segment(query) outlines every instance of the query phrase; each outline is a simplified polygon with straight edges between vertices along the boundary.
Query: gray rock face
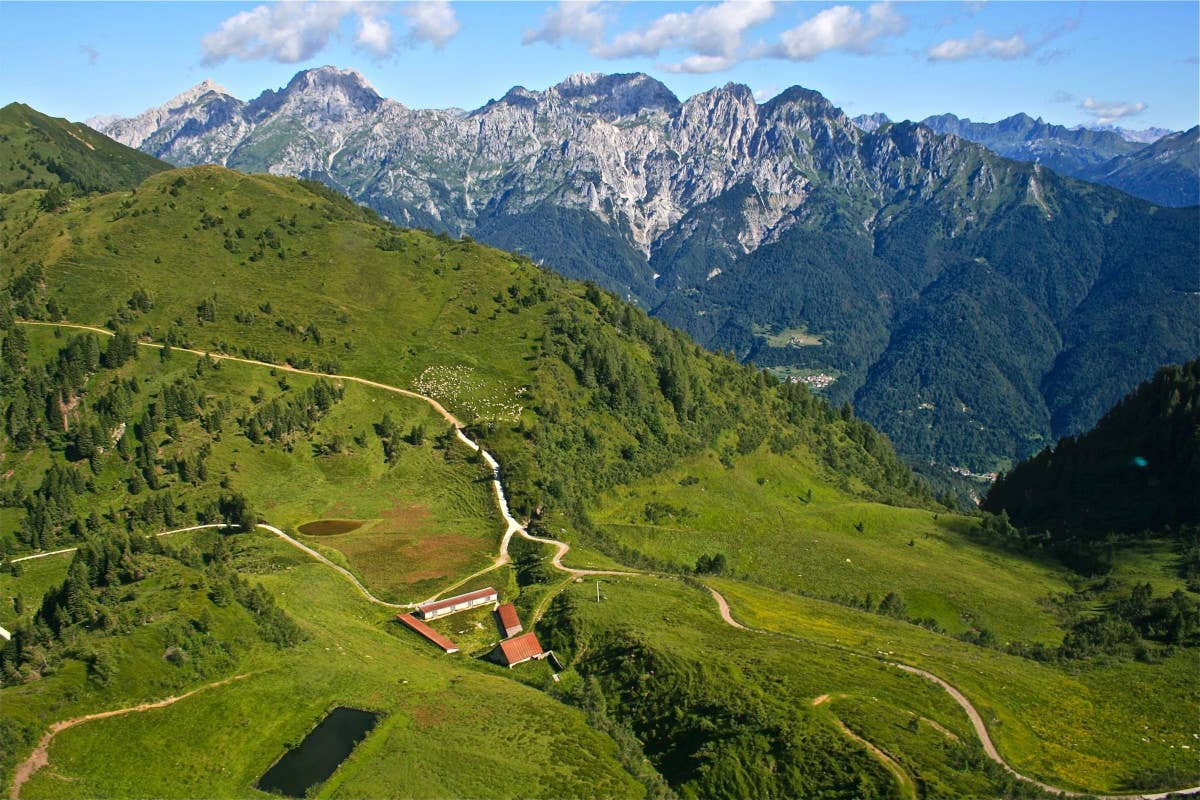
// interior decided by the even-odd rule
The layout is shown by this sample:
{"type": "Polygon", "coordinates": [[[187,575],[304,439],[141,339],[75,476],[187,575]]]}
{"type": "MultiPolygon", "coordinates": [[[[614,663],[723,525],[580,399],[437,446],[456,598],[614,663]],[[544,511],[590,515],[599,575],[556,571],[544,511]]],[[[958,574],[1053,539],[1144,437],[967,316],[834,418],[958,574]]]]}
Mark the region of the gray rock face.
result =
{"type": "Polygon", "coordinates": [[[1196,153],[1195,137],[1158,142],[1152,156],[1123,171],[1097,148],[1122,153],[1138,149],[1113,132],[1073,131],[1020,115],[993,125],[948,117],[893,124],[881,116],[853,121],[817,92],[793,86],[760,106],[747,86],[728,84],[680,101],[663,84],[643,74],[577,75],[539,92],[518,86],[476,110],[411,109],[378,94],[358,73],[326,67],[299,73],[286,86],[245,103],[207,82],[133,119],[92,121],[117,140],[183,166],[211,161],[238,169],[317,178],[401,224],[470,233],[495,246],[526,252],[571,277],[589,279],[635,300],[701,342],[789,374],[814,377],[835,402],[852,401],[908,455],[988,471],[1002,460],[1023,457],[1055,436],[1081,430],[1159,364],[1194,356],[1195,334],[1181,305],[1195,288],[1195,212],[1156,208],[1113,190],[1059,177],[1055,163],[1104,164],[1111,179],[1164,181],[1162,168],[1196,153]],[[819,333],[820,345],[780,346],[767,335],[793,329],[819,333]],[[989,152],[1004,145],[1033,165],[989,152]]]}
{"type": "Polygon", "coordinates": [[[648,257],[687,213],[739,187],[756,199],[737,210],[737,246],[748,252],[793,224],[817,174],[849,181],[874,192],[854,154],[861,132],[821,95],[797,87],[759,107],[748,87],[732,84],[680,101],[665,85],[646,75],[576,75],[541,92],[515,87],[502,98],[473,111],[411,109],[380,96],[358,73],[326,67],[298,73],[284,88],[243,103],[207,80],[163,105],[130,119],[95,118],[93,125],[111,137],[179,165],[217,163],[240,169],[320,178],[401,223],[429,225],[457,232],[475,230],[482,216],[516,214],[544,203],[588,211],[648,257]]]}

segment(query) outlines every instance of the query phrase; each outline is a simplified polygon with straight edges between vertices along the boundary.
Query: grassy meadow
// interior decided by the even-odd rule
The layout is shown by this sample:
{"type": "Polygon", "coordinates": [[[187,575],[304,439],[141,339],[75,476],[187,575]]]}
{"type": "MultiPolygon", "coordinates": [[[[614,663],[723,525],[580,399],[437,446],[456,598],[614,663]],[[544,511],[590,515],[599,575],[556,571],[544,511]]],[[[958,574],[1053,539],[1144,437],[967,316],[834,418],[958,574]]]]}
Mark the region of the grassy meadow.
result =
{"type": "MultiPolygon", "coordinates": [[[[1194,783],[1198,776],[1195,713],[1200,697],[1195,681],[1197,663],[1195,651],[1181,650],[1158,664],[1123,662],[1062,666],[1044,664],[960,642],[899,621],[821,601],[725,579],[713,579],[709,582],[727,598],[735,618],[746,625],[797,637],[794,647],[828,649],[832,655],[847,651],[925,668],[961,689],[981,713],[1000,752],[1016,769],[1053,784],[1082,791],[1105,792],[1174,788],[1153,783],[1155,775],[1178,774],[1194,783]]],[[[916,675],[904,678],[922,682],[916,675]]]]}
{"type": "MultiPolygon", "coordinates": [[[[90,685],[79,662],[69,662],[57,674],[3,691],[5,718],[35,725],[173,694],[231,675],[246,674],[246,678],[199,693],[169,707],[86,723],[59,734],[50,749],[50,764],[22,789],[22,798],[98,796],[217,797],[258,796],[252,784],[333,706],[346,705],[382,712],[383,720],[319,792],[320,797],[397,796],[440,797],[558,797],[597,793],[606,796],[638,797],[642,790],[616,763],[611,742],[586,727],[581,714],[462,655],[444,656],[395,624],[391,613],[365,602],[343,578],[277,539],[261,533],[232,536],[235,566],[266,586],[311,638],[284,651],[259,642],[236,607],[211,612],[231,612],[221,637],[237,644],[233,660],[203,675],[184,676],[159,656],[154,627],[99,643],[118,648],[119,671],[111,687],[100,692],[90,685]]],[[[184,567],[165,567],[137,592],[163,613],[195,614],[205,606],[203,592],[177,590],[196,578],[184,567]]]]}
{"type": "MultiPolygon", "coordinates": [[[[199,384],[210,402],[228,401],[233,409],[218,432],[204,431],[198,421],[181,423],[176,437],[161,436],[161,454],[189,453],[207,445],[212,451],[206,460],[210,474],[225,477],[227,488],[243,493],[268,522],[291,531],[306,522],[329,518],[354,518],[365,524],[353,532],[330,536],[299,536],[303,540],[353,571],[378,597],[412,603],[487,565],[494,558],[503,528],[493,500],[487,468],[469,458],[470,452],[458,442],[436,447],[435,437],[449,427],[426,403],[350,382],[341,385],[343,397],[319,422],[308,440],[286,445],[269,441],[255,444],[238,429],[236,412],[262,406],[254,398],[283,397],[312,385],[315,378],[225,360],[202,369],[199,384]],[[418,425],[429,433],[420,445],[401,444],[391,465],[373,428],[387,413],[405,433],[418,425]],[[317,446],[338,437],[346,444],[343,453],[318,452],[317,446]]],[[[138,378],[141,388],[130,418],[138,419],[150,402],[161,401],[161,390],[181,379],[193,379],[201,358],[176,351],[165,362],[157,349],[140,348],[140,358],[115,371],[102,370],[84,390],[96,396],[116,379],[138,378]]],[[[78,497],[84,514],[93,509],[102,513],[120,498],[128,465],[111,451],[93,480],[103,491],[78,497]]],[[[41,450],[13,465],[10,479],[23,486],[37,485],[54,457],[62,463],[63,455],[41,450]]],[[[33,358],[48,359],[75,331],[30,325],[27,329],[33,358]]],[[[195,486],[164,475],[167,486],[180,497],[195,496],[196,504],[216,493],[215,481],[195,486]]],[[[14,518],[12,533],[19,510],[6,509],[14,518]]]]}
{"type": "Polygon", "coordinates": [[[710,454],[690,459],[652,479],[616,489],[602,497],[591,517],[604,536],[617,543],[678,566],[691,567],[701,555],[724,553],[732,575],[758,584],[820,597],[863,602],[869,593],[876,604],[890,591],[903,597],[910,618],[932,618],[949,634],[987,627],[1001,639],[1057,644],[1063,633],[1041,602],[1051,594],[1071,591],[1062,571],[1019,556],[987,549],[969,538],[977,520],[957,515],[864,502],[835,484],[821,468],[796,453],[778,455],[761,450],[725,466],[710,454]]]}
{"type": "MultiPolygon", "coordinates": [[[[243,607],[213,603],[201,568],[167,556],[147,556],[154,569],[129,587],[119,631],[89,630],[58,667],[0,692],[0,742],[22,739],[5,753],[6,770],[50,722],[173,695],[237,675],[247,676],[161,709],[86,723],[61,733],[22,796],[255,797],[254,781],[336,704],[382,712],[380,724],[318,792],[317,797],[642,797],[650,764],[683,796],[910,797],[906,782],[838,725],[882,748],[925,797],[1011,797],[1023,793],[985,757],[961,708],[936,685],[883,663],[888,658],[926,668],[958,686],[980,708],[1002,753],[1017,769],[1056,785],[1089,792],[1164,787],[1195,778],[1196,649],[1167,650],[1157,664],[1099,658],[1062,665],[1033,661],[953,638],[988,630],[997,642],[1055,647],[1064,639],[1067,601],[1083,580],[1062,567],[986,546],[975,535],[978,519],[944,512],[914,489],[886,443],[844,414],[666,337],[613,300],[543,272],[525,259],[427,233],[378,227],[367,212],[296,181],[207,167],[156,174],[134,191],[72,200],[60,213],[38,213],[35,190],[0,196],[0,276],[10,286],[24,280],[26,314],[123,328],[144,339],[371,379],[425,393],[446,404],[499,459],[511,500],[519,491],[540,532],[571,542],[570,566],[677,573],[575,580],[549,568],[550,546],[514,541],[513,564],[489,571],[503,530],[484,465],[460,444],[441,440],[448,426],[426,403],[332,378],[342,396],[302,435],[254,442],[240,420],[317,385],[317,377],[142,347],[137,360],[92,374],[79,399],[85,411],[118,380],[138,382],[125,418],[136,422],[180,380],[196,385],[208,408],[225,405],[216,427],[182,419],[147,442],[163,487],[182,509],[176,527],[210,519],[221,495],[243,494],[257,514],[351,571],[378,597],[399,603],[494,585],[537,633],[571,665],[555,684],[543,662],[511,671],[477,660],[499,638],[488,608],[433,623],[464,650],[447,657],[361,597],[341,575],[264,532],[226,536],[237,572],[265,587],[308,637],[287,649],[269,645],[243,607]],[[723,576],[700,576],[727,596],[739,621],[780,635],[735,630],[720,620],[710,594],[688,574],[701,556],[724,555],[723,576]],[[206,634],[192,659],[167,659],[168,642],[182,624],[206,634]],[[880,604],[890,593],[929,628],[852,607],[880,604]],[[208,477],[187,481],[162,465],[204,451],[208,477]],[[400,433],[425,430],[388,453],[375,428],[387,413],[400,433]],[[298,532],[321,519],[360,523],[343,533],[298,532]],[[105,683],[94,679],[96,655],[112,671],[105,683]]],[[[131,456],[114,443],[93,462],[74,461],[90,486],[74,497],[73,517],[128,525],[151,491],[131,485],[131,456]]],[[[63,582],[71,557],[58,555],[0,571],[0,626],[31,619],[45,591],[63,582]]],[[[1182,586],[1175,551],[1149,544],[1122,553],[1111,576],[1117,589],[1148,580],[1158,597],[1182,586]]],[[[68,453],[67,435],[58,433],[24,453],[2,445],[3,486],[31,493],[68,453]]],[[[31,363],[50,363],[74,331],[24,325],[31,363]]],[[[25,511],[9,492],[0,544],[9,555],[29,551],[17,536],[25,511]]],[[[172,535],[168,547],[212,551],[219,533],[172,535]]],[[[1100,613],[1116,590],[1072,601],[1075,614],[1100,613]]],[[[46,547],[74,544],[63,530],[46,547]]]]}

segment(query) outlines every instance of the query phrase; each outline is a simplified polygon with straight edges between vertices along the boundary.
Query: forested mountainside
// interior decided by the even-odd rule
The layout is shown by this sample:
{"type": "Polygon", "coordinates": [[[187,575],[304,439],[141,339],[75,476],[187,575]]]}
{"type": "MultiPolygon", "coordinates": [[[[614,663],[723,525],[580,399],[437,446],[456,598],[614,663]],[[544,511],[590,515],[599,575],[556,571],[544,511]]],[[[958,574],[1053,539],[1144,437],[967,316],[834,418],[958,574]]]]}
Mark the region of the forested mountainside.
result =
{"type": "MultiPolygon", "coordinates": [[[[801,385],[780,383],[769,375],[703,350],[676,331],[596,289],[572,284],[524,259],[442,236],[394,228],[321,185],[205,167],[156,175],[131,193],[78,200],[54,214],[40,213],[28,192],[6,197],[2,240],[6,286],[20,317],[115,325],[133,336],[334,372],[353,367],[362,376],[419,382],[441,399],[481,395],[459,411],[504,458],[512,505],[525,514],[556,501],[565,504],[633,475],[656,471],[679,455],[710,447],[747,452],[765,444],[784,450],[803,445],[861,462],[864,470],[852,478],[876,496],[903,499],[920,490],[885,440],[865,423],[813,396],[801,385]]],[[[13,396],[25,413],[9,415],[13,435],[44,413],[43,393],[31,386],[13,396]]]]}
{"type": "Polygon", "coordinates": [[[1102,540],[1111,534],[1180,536],[1184,527],[1190,526],[1194,537],[1200,516],[1200,399],[1200,360],[1165,367],[1119,402],[1089,431],[1077,437],[1068,437],[1017,465],[993,485],[983,507],[996,514],[1004,510],[1015,524],[1035,530],[1050,530],[1057,538],[1078,537],[1102,540]]]}
{"type": "Polygon", "coordinates": [[[71,193],[110,191],[133,188],[150,174],[170,168],[168,164],[139,151],[122,145],[84,125],[46,116],[24,104],[14,102],[0,109],[0,193],[31,187],[54,189],[47,197],[47,205],[54,205],[71,193]]]}
{"type": "Polygon", "coordinates": [[[1082,431],[1116,400],[1163,363],[1182,361],[1200,351],[1194,326],[1184,324],[1184,305],[1197,280],[1190,265],[1199,250],[1195,210],[1164,211],[1117,192],[1058,177],[1045,169],[1001,159],[976,144],[899,124],[864,133],[818,93],[795,86],[760,106],[746,87],[730,84],[681,101],[648,75],[581,75],[541,92],[518,87],[474,112],[414,110],[379,96],[358,73],[324,68],[300,73],[285,87],[246,103],[207,82],[138,118],[105,121],[101,128],[120,141],[182,165],[209,162],[317,178],[397,222],[470,235],[524,253],[569,276],[594,280],[691,333],[699,342],[820,388],[837,404],[849,400],[908,457],[988,471],[1031,453],[1058,436],[1082,431]]]}

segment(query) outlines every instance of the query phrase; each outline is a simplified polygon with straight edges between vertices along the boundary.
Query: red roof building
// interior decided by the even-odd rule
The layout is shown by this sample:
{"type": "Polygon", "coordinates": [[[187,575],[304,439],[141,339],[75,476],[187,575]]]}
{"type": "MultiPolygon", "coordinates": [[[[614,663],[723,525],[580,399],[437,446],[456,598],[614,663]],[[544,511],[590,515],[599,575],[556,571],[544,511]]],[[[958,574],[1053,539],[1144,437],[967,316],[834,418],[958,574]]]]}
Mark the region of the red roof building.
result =
{"type": "Polygon", "coordinates": [[[499,625],[503,638],[507,638],[523,632],[523,627],[513,603],[506,603],[498,606],[495,612],[498,618],[499,625]]]}
{"type": "Polygon", "coordinates": [[[545,658],[545,654],[534,632],[528,632],[500,642],[497,652],[499,662],[511,668],[517,664],[533,659],[545,658]]]}
{"type": "Polygon", "coordinates": [[[459,648],[450,640],[415,618],[412,614],[405,613],[397,615],[396,619],[403,624],[443,649],[447,654],[459,652],[459,648]]]}
{"type": "Polygon", "coordinates": [[[423,619],[428,620],[484,605],[497,602],[498,596],[495,588],[489,587],[472,592],[420,605],[417,611],[423,619]]]}

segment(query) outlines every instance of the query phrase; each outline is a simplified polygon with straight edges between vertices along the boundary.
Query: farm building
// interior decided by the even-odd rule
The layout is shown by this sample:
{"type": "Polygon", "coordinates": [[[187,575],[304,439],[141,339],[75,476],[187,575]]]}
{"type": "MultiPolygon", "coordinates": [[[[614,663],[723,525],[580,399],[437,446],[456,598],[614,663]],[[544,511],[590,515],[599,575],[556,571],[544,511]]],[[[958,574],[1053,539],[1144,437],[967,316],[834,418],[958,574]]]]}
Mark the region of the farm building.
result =
{"type": "Polygon", "coordinates": [[[532,659],[539,659],[547,657],[534,632],[528,632],[502,641],[492,655],[502,664],[511,668],[516,665],[532,659]]]}
{"type": "Polygon", "coordinates": [[[495,613],[497,617],[500,630],[503,638],[508,638],[520,633],[524,630],[514,605],[511,603],[506,603],[498,606],[495,613]]]}
{"type": "Polygon", "coordinates": [[[497,602],[497,591],[491,587],[420,605],[417,610],[423,620],[435,619],[458,612],[497,602]]]}
{"type": "Polygon", "coordinates": [[[411,614],[406,613],[397,615],[396,619],[403,624],[444,650],[448,654],[459,652],[459,648],[449,639],[418,620],[411,614]]]}

